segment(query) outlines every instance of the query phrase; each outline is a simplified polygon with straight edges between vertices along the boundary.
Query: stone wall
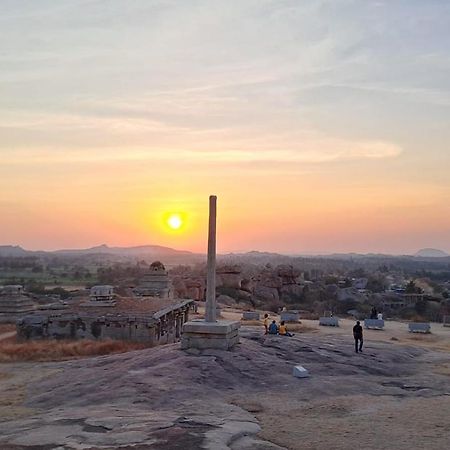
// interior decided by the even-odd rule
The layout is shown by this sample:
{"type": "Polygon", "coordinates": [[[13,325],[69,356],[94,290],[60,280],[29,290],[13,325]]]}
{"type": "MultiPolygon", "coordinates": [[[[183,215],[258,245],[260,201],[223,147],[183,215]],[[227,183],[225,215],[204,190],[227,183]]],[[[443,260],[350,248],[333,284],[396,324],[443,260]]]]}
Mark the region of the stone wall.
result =
{"type": "Polygon", "coordinates": [[[147,343],[151,345],[155,345],[174,342],[180,339],[182,326],[189,319],[189,311],[193,306],[193,300],[186,300],[170,306],[152,315],[142,314],[118,314],[95,315],[87,313],[71,313],[37,314],[29,315],[16,322],[18,340],[48,339],[46,338],[63,339],[113,339],[147,343]]]}

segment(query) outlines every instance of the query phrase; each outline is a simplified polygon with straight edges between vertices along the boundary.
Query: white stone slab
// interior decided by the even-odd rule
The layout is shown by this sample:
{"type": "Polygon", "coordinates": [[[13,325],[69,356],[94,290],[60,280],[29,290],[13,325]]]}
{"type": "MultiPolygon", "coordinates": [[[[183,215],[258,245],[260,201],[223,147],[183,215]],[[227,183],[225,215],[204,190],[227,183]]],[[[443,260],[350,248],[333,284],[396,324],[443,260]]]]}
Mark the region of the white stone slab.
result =
{"type": "Polygon", "coordinates": [[[384,320],[374,319],[365,319],[364,321],[364,325],[366,329],[378,329],[383,330],[384,328],[384,320]]]}
{"type": "Polygon", "coordinates": [[[326,326],[333,326],[337,327],[339,326],[339,322],[337,317],[320,317],[319,320],[319,325],[326,326]]]}
{"type": "Polygon", "coordinates": [[[294,366],[293,371],[293,376],[299,378],[304,378],[309,377],[309,373],[307,369],[300,365],[296,365],[298,366],[294,366]]]}
{"type": "Polygon", "coordinates": [[[299,313],[296,311],[282,311],[280,314],[280,320],[282,321],[294,323],[299,321],[300,317],[299,313]]]}
{"type": "Polygon", "coordinates": [[[429,323],[410,323],[408,324],[409,330],[409,332],[416,333],[430,333],[431,329],[431,327],[429,323]]]}

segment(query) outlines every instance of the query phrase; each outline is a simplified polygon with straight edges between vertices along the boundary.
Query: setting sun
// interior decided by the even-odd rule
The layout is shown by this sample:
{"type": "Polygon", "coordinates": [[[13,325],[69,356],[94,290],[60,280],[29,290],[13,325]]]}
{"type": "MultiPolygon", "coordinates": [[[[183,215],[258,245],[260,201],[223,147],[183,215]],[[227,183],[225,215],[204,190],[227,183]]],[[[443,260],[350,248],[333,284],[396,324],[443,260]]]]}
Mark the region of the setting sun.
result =
{"type": "Polygon", "coordinates": [[[167,224],[171,229],[176,230],[180,229],[183,224],[183,221],[180,215],[178,214],[173,214],[169,216],[167,220],[167,224]]]}

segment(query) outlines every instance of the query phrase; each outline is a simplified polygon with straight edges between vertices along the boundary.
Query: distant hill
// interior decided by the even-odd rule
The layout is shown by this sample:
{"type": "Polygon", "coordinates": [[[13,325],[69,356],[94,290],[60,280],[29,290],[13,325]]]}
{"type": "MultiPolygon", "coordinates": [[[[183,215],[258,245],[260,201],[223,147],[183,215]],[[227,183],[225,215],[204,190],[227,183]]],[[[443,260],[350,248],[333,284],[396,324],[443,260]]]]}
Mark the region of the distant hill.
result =
{"type": "Polygon", "coordinates": [[[129,247],[110,247],[105,244],[85,249],[65,249],[52,252],[56,254],[73,255],[105,254],[124,256],[138,256],[165,255],[169,256],[180,255],[194,255],[194,253],[188,251],[178,250],[167,247],[155,245],[148,245],[129,247]]]}
{"type": "Polygon", "coordinates": [[[162,246],[154,245],[148,245],[129,247],[111,247],[104,244],[84,249],[66,249],[51,251],[32,251],[24,249],[20,246],[6,245],[0,246],[0,257],[16,257],[56,255],[63,257],[85,257],[95,256],[135,258],[174,259],[197,259],[202,256],[188,251],[180,250],[162,246]]]}
{"type": "Polygon", "coordinates": [[[28,256],[33,252],[30,252],[26,250],[19,246],[7,245],[0,245],[0,256],[7,257],[17,257],[28,256]]]}
{"type": "Polygon", "coordinates": [[[450,256],[449,254],[441,250],[437,249],[430,248],[427,248],[419,250],[414,256],[416,257],[437,258],[447,257],[450,256]]]}

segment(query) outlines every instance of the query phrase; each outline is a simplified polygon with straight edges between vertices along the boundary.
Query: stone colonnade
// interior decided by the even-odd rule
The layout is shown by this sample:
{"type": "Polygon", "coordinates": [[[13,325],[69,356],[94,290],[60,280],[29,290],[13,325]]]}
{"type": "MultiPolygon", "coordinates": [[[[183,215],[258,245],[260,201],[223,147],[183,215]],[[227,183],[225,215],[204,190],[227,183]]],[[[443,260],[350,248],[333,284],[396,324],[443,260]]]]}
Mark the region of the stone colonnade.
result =
{"type": "Polygon", "coordinates": [[[20,340],[45,339],[49,338],[62,339],[107,339],[122,340],[147,343],[151,345],[156,345],[174,342],[180,340],[182,325],[189,320],[189,311],[193,306],[193,300],[186,300],[170,306],[152,315],[141,314],[137,315],[125,314],[117,314],[97,315],[81,313],[64,314],[30,315],[20,319],[17,323],[17,335],[20,340]]]}

